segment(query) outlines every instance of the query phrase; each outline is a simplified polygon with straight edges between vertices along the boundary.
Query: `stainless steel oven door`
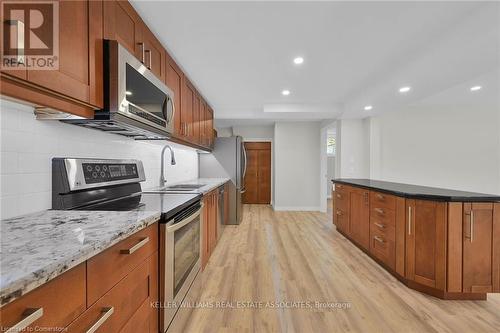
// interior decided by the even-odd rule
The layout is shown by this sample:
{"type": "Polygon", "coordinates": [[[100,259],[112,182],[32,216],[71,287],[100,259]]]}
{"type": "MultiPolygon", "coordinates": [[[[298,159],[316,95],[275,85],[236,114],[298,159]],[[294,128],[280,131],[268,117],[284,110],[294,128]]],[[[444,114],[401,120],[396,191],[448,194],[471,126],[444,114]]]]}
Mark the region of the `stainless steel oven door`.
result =
{"type": "Polygon", "coordinates": [[[163,282],[163,293],[161,301],[162,306],[161,321],[162,331],[165,332],[175,315],[184,298],[189,290],[191,285],[201,268],[201,226],[202,228],[201,214],[202,206],[196,211],[184,219],[174,224],[173,221],[161,225],[161,233],[163,249],[161,255],[163,282]]]}

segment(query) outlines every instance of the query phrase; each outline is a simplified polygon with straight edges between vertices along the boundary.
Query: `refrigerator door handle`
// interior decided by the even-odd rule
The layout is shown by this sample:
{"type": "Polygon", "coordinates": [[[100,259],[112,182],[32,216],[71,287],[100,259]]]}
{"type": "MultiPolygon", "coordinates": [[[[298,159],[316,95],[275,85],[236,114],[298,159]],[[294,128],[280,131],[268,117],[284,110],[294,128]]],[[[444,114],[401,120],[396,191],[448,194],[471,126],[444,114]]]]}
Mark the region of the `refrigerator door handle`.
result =
{"type": "Polygon", "coordinates": [[[242,182],[244,182],[245,174],[246,176],[247,166],[247,155],[246,150],[243,142],[242,145],[244,156],[245,161],[244,166],[243,177],[242,182]]]}

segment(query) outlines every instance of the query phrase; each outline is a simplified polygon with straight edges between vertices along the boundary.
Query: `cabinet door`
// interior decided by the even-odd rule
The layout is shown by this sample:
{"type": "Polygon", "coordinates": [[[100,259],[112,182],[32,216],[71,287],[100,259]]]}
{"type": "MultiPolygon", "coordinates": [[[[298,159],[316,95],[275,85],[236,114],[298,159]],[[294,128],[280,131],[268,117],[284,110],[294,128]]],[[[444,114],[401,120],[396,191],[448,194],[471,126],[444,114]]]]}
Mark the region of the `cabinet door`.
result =
{"type": "Polygon", "coordinates": [[[370,211],[369,191],[365,190],[357,189],[353,189],[350,194],[350,215],[351,225],[350,234],[353,239],[363,247],[366,249],[369,249],[370,243],[369,239],[370,235],[369,231],[370,229],[370,221],[369,217],[370,211]]]}
{"type": "Polygon", "coordinates": [[[208,106],[207,123],[207,128],[206,126],[208,141],[208,147],[211,148],[213,147],[214,143],[214,136],[213,129],[214,123],[213,125],[214,114],[213,110],[209,107],[208,106]]]}
{"type": "Polygon", "coordinates": [[[209,194],[208,194],[203,197],[204,208],[203,209],[202,239],[201,243],[202,268],[206,267],[210,254],[210,239],[209,235],[211,210],[212,210],[210,200],[211,202],[211,198],[209,194]]]}
{"type": "Polygon", "coordinates": [[[193,114],[192,135],[192,139],[193,143],[200,144],[200,121],[201,117],[200,113],[201,105],[201,99],[199,94],[197,93],[196,92],[193,101],[194,101],[193,108],[193,114]]]}
{"type": "Polygon", "coordinates": [[[493,292],[493,244],[494,226],[493,203],[464,203],[463,230],[463,292],[480,293],[493,292]]]}
{"type": "Polygon", "coordinates": [[[208,127],[207,120],[207,105],[204,99],[202,98],[201,97],[200,110],[200,145],[206,147],[208,146],[207,127],[208,127]]]}
{"type": "Polygon", "coordinates": [[[212,206],[213,204],[211,227],[211,254],[213,251],[217,243],[218,232],[217,228],[218,224],[218,190],[214,190],[212,196],[212,206]]]}
{"type": "Polygon", "coordinates": [[[441,290],[445,290],[446,250],[446,204],[441,202],[428,201],[424,200],[407,200],[406,250],[406,277],[411,280],[423,285],[441,290]]]}
{"type": "Polygon", "coordinates": [[[139,60],[143,61],[143,45],[140,45],[143,24],[138,15],[128,1],[117,1],[112,0],[108,1],[104,1],[104,17],[106,18],[104,21],[104,38],[107,39],[116,40],[130,52],[136,56],[139,60]]]}
{"type": "MultiPolygon", "coordinates": [[[[102,80],[102,64],[99,77],[89,75],[95,73],[95,67],[91,68],[91,58],[98,57],[97,61],[102,62],[102,50],[99,46],[99,52],[95,53],[95,48],[102,39],[102,32],[97,29],[89,29],[89,24],[101,26],[102,22],[102,13],[99,9],[102,3],[91,1],[59,1],[59,70],[28,70],[28,80],[33,83],[83,102],[91,104],[91,78],[102,80]],[[92,16],[88,12],[92,10],[92,16]]],[[[100,104],[97,106],[102,106],[102,100],[98,102],[94,100],[93,104],[100,104]]]]}
{"type": "Polygon", "coordinates": [[[183,73],[174,61],[170,56],[166,55],[165,76],[165,82],[168,87],[173,91],[174,95],[174,132],[177,136],[181,136],[181,123],[182,103],[182,97],[183,73]]]}
{"type": "Polygon", "coordinates": [[[165,81],[165,76],[166,52],[161,44],[147,27],[146,25],[143,25],[142,37],[142,41],[144,49],[144,63],[148,69],[150,69],[160,80],[165,81]]]}
{"type": "Polygon", "coordinates": [[[180,133],[182,138],[186,140],[191,142],[193,135],[194,128],[193,123],[193,114],[194,104],[195,92],[194,88],[188,80],[184,76],[183,92],[182,91],[183,100],[183,104],[181,110],[180,116],[181,120],[181,129],[180,133]]]}

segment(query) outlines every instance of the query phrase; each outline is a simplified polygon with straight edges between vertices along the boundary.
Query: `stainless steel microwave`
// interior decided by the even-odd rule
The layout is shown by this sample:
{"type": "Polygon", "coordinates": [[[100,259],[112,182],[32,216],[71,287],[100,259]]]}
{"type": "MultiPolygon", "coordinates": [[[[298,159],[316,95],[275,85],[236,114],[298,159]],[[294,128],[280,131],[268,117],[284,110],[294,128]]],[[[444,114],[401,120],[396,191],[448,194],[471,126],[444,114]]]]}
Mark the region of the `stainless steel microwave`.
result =
{"type": "Polygon", "coordinates": [[[126,49],[115,40],[104,40],[104,109],[96,111],[93,119],[67,119],[62,121],[77,125],[140,139],[165,139],[170,137],[174,129],[174,120],[175,112],[173,92],[158,78],[149,69],[151,62],[147,65],[140,61],[126,49]]]}

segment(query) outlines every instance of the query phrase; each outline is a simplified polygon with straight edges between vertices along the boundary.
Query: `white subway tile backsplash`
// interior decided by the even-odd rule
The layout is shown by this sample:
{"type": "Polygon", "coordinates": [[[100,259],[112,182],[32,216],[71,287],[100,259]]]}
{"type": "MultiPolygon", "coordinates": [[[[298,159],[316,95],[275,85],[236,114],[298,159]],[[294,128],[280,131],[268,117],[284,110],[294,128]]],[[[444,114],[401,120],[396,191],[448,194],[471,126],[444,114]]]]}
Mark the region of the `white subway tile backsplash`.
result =
{"type": "MultiPolygon", "coordinates": [[[[163,146],[166,142],[148,142],[136,141],[123,137],[67,124],[58,121],[36,120],[32,108],[16,103],[0,99],[1,145],[0,191],[1,205],[0,217],[5,218],[51,208],[51,158],[56,157],[121,158],[133,158],[143,160],[147,180],[140,185],[144,188],[153,187],[158,185],[160,174],[160,153],[163,146]]],[[[177,182],[197,178],[198,174],[198,155],[194,149],[178,145],[170,142],[176,154],[177,165],[171,167],[168,162],[170,156],[166,156],[166,177],[169,182],[177,182]]]]}

